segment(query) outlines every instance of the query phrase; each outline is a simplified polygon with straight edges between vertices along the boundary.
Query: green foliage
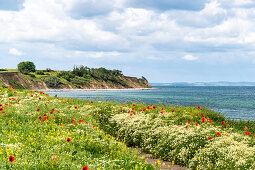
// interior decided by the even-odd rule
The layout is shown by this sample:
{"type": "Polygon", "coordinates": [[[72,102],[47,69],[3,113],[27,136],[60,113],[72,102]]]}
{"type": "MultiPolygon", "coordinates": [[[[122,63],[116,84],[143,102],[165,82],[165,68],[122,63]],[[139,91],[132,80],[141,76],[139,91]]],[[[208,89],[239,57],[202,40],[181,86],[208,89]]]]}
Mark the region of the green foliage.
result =
{"type": "Polygon", "coordinates": [[[53,88],[59,88],[61,84],[64,84],[57,78],[58,77],[52,76],[48,78],[42,78],[42,79],[46,84],[48,87],[53,88]]]}
{"type": "Polygon", "coordinates": [[[10,87],[11,86],[12,86],[16,89],[25,89],[22,85],[17,82],[13,80],[9,80],[10,87]]]}
{"type": "Polygon", "coordinates": [[[59,73],[58,72],[57,77],[66,79],[66,80],[70,82],[72,78],[76,77],[75,76],[72,72],[68,71],[64,71],[59,73]]]}
{"type": "Polygon", "coordinates": [[[0,71],[9,71],[6,69],[0,69],[0,71]]]}
{"type": "Polygon", "coordinates": [[[18,70],[22,73],[36,72],[35,71],[35,66],[33,62],[27,61],[25,62],[20,62],[18,65],[18,70]]]}
{"type": "Polygon", "coordinates": [[[85,79],[87,78],[75,76],[72,80],[71,78],[71,83],[75,85],[80,88],[85,85],[89,85],[91,82],[91,80],[89,79],[85,79]]]}
{"type": "Polygon", "coordinates": [[[38,75],[45,75],[43,70],[37,70],[36,73],[38,75]]]}

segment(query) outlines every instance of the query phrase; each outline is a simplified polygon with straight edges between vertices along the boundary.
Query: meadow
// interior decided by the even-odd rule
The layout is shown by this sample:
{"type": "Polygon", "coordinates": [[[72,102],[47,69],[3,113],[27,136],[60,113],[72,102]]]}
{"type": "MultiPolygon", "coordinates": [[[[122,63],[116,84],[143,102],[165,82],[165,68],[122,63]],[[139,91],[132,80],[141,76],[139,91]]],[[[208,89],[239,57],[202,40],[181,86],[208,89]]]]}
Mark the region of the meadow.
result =
{"type": "Polygon", "coordinates": [[[0,87],[0,108],[1,112],[0,121],[1,125],[0,166],[1,169],[103,169],[156,169],[151,165],[145,163],[143,158],[139,157],[136,152],[131,151],[128,147],[139,147],[143,152],[152,154],[156,158],[160,158],[185,167],[189,169],[255,169],[255,134],[253,121],[238,121],[228,120],[221,114],[200,106],[194,107],[186,107],[174,105],[146,105],[142,103],[137,103],[127,102],[123,104],[115,102],[80,100],[75,100],[71,98],[64,98],[51,97],[43,92],[20,90],[0,87]]]}

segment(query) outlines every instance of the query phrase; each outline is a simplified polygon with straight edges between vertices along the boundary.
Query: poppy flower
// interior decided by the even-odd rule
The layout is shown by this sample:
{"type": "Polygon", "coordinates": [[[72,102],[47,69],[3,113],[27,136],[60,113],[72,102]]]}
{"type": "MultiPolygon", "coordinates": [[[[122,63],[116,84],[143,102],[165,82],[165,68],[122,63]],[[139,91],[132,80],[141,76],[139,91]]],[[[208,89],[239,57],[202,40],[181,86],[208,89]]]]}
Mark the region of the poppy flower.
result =
{"type": "Polygon", "coordinates": [[[90,169],[86,166],[85,166],[81,169],[84,170],[88,170],[90,169]]]}
{"type": "Polygon", "coordinates": [[[175,110],[172,110],[172,112],[175,112],[175,110]]]}
{"type": "Polygon", "coordinates": [[[74,125],[75,124],[75,120],[73,118],[72,120],[72,124],[74,125]]]}
{"type": "Polygon", "coordinates": [[[47,116],[47,114],[44,114],[44,116],[47,116]]]}
{"type": "Polygon", "coordinates": [[[245,130],[248,130],[247,126],[245,126],[245,130]]]}
{"type": "Polygon", "coordinates": [[[216,135],[221,136],[221,133],[219,132],[217,132],[216,135]]]}
{"type": "Polygon", "coordinates": [[[135,104],[132,105],[135,106],[135,104]]]}
{"type": "Polygon", "coordinates": [[[15,159],[12,155],[11,157],[10,155],[9,160],[11,163],[14,162],[15,159]]]}
{"type": "Polygon", "coordinates": [[[133,114],[130,114],[131,117],[133,114]]]}
{"type": "Polygon", "coordinates": [[[73,108],[77,109],[79,107],[76,106],[73,108]]]}
{"type": "Polygon", "coordinates": [[[41,100],[41,97],[38,99],[41,100]]]}
{"type": "Polygon", "coordinates": [[[156,109],[156,106],[153,106],[153,109],[156,109]]]}
{"type": "Polygon", "coordinates": [[[202,120],[202,123],[205,123],[205,118],[200,119],[202,120]]]}
{"type": "Polygon", "coordinates": [[[51,111],[50,114],[53,114],[53,111],[51,111]]]}
{"type": "Polygon", "coordinates": [[[37,111],[39,112],[40,110],[38,107],[37,111]]]}
{"type": "Polygon", "coordinates": [[[211,140],[212,138],[213,137],[209,137],[208,140],[211,140]]]}
{"type": "Polygon", "coordinates": [[[120,111],[123,111],[123,109],[120,109],[120,111]]]}
{"type": "Polygon", "coordinates": [[[135,110],[135,108],[132,108],[132,110],[135,110]]]}
{"type": "Polygon", "coordinates": [[[39,116],[38,119],[41,119],[43,117],[39,116]]]}
{"type": "Polygon", "coordinates": [[[83,120],[79,120],[79,122],[83,123],[85,121],[83,120]]]}
{"type": "Polygon", "coordinates": [[[66,141],[69,142],[71,141],[71,138],[68,137],[66,141]]]}
{"type": "Polygon", "coordinates": [[[186,126],[186,129],[188,129],[188,126],[186,126]]]}
{"type": "Polygon", "coordinates": [[[191,123],[191,121],[188,121],[188,123],[191,123]]]}
{"type": "Polygon", "coordinates": [[[202,115],[201,113],[202,117],[205,117],[205,114],[202,113],[202,115]]]}
{"type": "Polygon", "coordinates": [[[211,120],[208,121],[211,123],[213,123],[213,121],[211,120]]]}
{"type": "Polygon", "coordinates": [[[3,115],[5,112],[6,111],[2,111],[3,115]]]}
{"type": "Polygon", "coordinates": [[[130,113],[130,111],[127,112],[130,113]]]}
{"type": "Polygon", "coordinates": [[[224,121],[220,124],[224,125],[226,123],[224,121]]]}
{"type": "Polygon", "coordinates": [[[198,106],[198,110],[199,109],[202,107],[198,106]]]}
{"type": "Polygon", "coordinates": [[[133,114],[136,115],[136,113],[133,114]]]}
{"type": "Polygon", "coordinates": [[[146,108],[144,108],[143,111],[146,111],[146,108]]]}
{"type": "Polygon", "coordinates": [[[229,127],[229,124],[226,124],[226,127],[229,127]]]}
{"type": "Polygon", "coordinates": [[[90,102],[93,103],[93,101],[90,102]]]}
{"type": "Polygon", "coordinates": [[[122,107],[125,107],[125,105],[122,105],[122,107]]]}
{"type": "Polygon", "coordinates": [[[91,126],[94,128],[95,128],[95,125],[91,126]]]}
{"type": "Polygon", "coordinates": [[[248,135],[248,133],[249,132],[245,131],[245,135],[248,135]]]}
{"type": "Polygon", "coordinates": [[[195,126],[198,126],[198,123],[196,123],[195,126]]]}

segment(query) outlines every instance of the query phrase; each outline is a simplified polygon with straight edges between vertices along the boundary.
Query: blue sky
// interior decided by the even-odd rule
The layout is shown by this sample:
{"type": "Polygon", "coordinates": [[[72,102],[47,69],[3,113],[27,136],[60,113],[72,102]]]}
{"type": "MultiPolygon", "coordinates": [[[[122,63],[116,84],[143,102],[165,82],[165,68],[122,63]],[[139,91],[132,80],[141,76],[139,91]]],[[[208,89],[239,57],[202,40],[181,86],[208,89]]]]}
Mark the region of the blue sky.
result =
{"type": "Polygon", "coordinates": [[[140,77],[144,76],[151,82],[187,82],[234,81],[255,81],[255,1],[250,0],[145,0],[50,0],[0,0],[0,54],[1,68],[16,68],[18,63],[22,61],[33,61],[39,69],[50,68],[60,70],[71,70],[74,65],[83,65],[91,67],[103,67],[122,70],[125,75],[140,77]]]}

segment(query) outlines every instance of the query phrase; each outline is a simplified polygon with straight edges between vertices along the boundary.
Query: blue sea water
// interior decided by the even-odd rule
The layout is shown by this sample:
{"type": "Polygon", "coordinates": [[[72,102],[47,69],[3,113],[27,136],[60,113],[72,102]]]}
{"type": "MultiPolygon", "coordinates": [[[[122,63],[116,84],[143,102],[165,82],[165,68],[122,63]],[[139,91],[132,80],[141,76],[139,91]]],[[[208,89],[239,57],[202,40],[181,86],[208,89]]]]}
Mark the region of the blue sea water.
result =
{"type": "Polygon", "coordinates": [[[48,91],[47,93],[53,96],[56,95],[60,97],[70,97],[79,99],[100,100],[114,100],[123,103],[127,101],[141,102],[147,104],[171,104],[189,106],[205,106],[211,109],[222,113],[228,118],[232,119],[251,120],[255,120],[255,86],[153,86],[159,89],[141,90],[127,90],[123,91],[119,90],[115,91],[48,91]]]}

